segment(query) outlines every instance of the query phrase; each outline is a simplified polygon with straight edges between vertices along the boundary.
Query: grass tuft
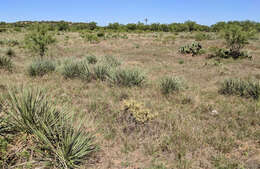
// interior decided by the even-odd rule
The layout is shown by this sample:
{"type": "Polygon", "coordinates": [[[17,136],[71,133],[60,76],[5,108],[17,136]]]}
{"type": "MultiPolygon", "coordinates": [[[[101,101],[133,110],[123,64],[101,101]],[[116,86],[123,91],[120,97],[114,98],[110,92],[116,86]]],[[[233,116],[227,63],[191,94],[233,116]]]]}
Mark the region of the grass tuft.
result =
{"type": "Polygon", "coordinates": [[[160,86],[162,93],[166,95],[174,92],[177,92],[186,88],[186,87],[185,83],[183,79],[179,77],[166,77],[162,78],[162,79],[160,83],[160,86]]]}
{"type": "Polygon", "coordinates": [[[40,60],[36,60],[31,63],[28,68],[28,72],[30,76],[42,76],[50,72],[51,72],[55,71],[56,67],[55,63],[53,63],[53,62],[49,60],[45,60],[39,59],[40,60]]]}
{"type": "Polygon", "coordinates": [[[4,56],[0,56],[0,69],[5,69],[9,71],[12,71],[13,67],[13,63],[11,59],[8,57],[4,56]]]}

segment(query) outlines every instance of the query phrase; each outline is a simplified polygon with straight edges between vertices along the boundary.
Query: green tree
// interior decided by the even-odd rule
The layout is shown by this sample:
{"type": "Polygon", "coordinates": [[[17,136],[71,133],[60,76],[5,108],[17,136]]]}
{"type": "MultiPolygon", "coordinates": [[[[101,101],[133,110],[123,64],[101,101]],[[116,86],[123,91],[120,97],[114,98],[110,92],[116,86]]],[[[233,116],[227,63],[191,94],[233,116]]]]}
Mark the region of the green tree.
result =
{"type": "Polygon", "coordinates": [[[43,57],[48,49],[48,46],[56,41],[54,37],[53,39],[53,35],[48,32],[48,28],[46,25],[42,25],[38,24],[34,30],[25,36],[25,47],[29,49],[34,52],[39,53],[40,56],[43,57]]]}

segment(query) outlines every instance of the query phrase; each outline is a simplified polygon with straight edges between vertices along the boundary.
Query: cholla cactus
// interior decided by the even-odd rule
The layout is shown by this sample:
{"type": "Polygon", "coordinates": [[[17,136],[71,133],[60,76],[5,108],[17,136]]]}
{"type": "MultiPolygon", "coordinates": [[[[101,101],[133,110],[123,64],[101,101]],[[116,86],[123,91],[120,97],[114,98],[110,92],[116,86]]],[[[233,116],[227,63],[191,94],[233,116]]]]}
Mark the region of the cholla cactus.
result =
{"type": "Polygon", "coordinates": [[[122,106],[123,104],[123,110],[129,113],[133,117],[135,121],[140,123],[144,123],[155,118],[158,115],[155,113],[150,112],[150,110],[146,108],[145,107],[143,104],[131,99],[129,100],[124,100],[122,106]]]}

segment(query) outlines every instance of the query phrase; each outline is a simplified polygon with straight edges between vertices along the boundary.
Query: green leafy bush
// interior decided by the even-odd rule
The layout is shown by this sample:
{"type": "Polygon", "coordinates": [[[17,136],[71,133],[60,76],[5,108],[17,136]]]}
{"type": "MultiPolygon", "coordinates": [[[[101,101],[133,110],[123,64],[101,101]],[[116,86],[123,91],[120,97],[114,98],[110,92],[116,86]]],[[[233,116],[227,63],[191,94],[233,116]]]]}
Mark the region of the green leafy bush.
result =
{"type": "Polygon", "coordinates": [[[233,55],[233,54],[230,50],[221,48],[213,47],[212,48],[211,46],[210,51],[211,52],[209,56],[211,58],[222,58],[226,59],[231,58],[236,59],[241,58],[239,59],[245,58],[252,59],[252,55],[251,57],[247,52],[243,51],[244,52],[239,52],[239,54],[237,55],[233,55]]]}
{"type": "Polygon", "coordinates": [[[243,31],[242,27],[235,25],[230,25],[229,27],[224,30],[222,34],[225,40],[226,40],[226,44],[229,49],[229,55],[233,57],[234,58],[239,58],[244,55],[242,53],[241,55],[241,51],[248,43],[249,45],[249,38],[253,36],[250,32],[243,31]]]}
{"type": "Polygon", "coordinates": [[[10,58],[6,56],[0,56],[0,69],[5,69],[9,71],[12,71],[13,66],[13,62],[12,62],[11,58],[10,58]]]}
{"type": "Polygon", "coordinates": [[[48,29],[46,26],[42,25],[38,25],[35,30],[34,30],[25,36],[25,47],[29,49],[34,52],[39,53],[40,56],[44,56],[47,50],[48,50],[48,46],[56,41],[53,37],[53,35],[49,33],[48,34],[48,29]]]}
{"type": "Polygon", "coordinates": [[[222,94],[229,95],[238,95],[244,97],[250,98],[250,97],[256,100],[258,100],[260,96],[260,82],[258,81],[247,80],[235,79],[226,79],[221,85],[219,92],[222,94]]]}
{"type": "Polygon", "coordinates": [[[38,149],[38,153],[42,156],[33,160],[41,159],[39,162],[45,161],[42,164],[49,168],[76,168],[86,160],[92,152],[96,150],[96,146],[94,143],[94,137],[80,126],[76,128],[73,127],[73,116],[57,109],[55,105],[52,104],[49,98],[45,95],[43,90],[35,89],[23,89],[21,90],[11,90],[4,100],[8,104],[8,109],[4,112],[10,117],[8,123],[14,126],[18,132],[26,133],[33,136],[33,143],[38,149]]]}
{"type": "Polygon", "coordinates": [[[91,74],[89,67],[89,66],[86,60],[73,60],[71,59],[66,61],[63,66],[62,73],[65,78],[78,78],[86,80],[90,80],[91,74]]]}
{"type": "Polygon", "coordinates": [[[130,87],[133,86],[140,86],[144,83],[145,79],[145,78],[144,74],[138,69],[134,68],[131,69],[128,68],[124,69],[116,69],[114,73],[112,75],[111,79],[114,84],[130,87]]]}
{"type": "Polygon", "coordinates": [[[194,56],[200,54],[202,51],[202,46],[201,44],[197,42],[193,42],[191,45],[187,45],[183,46],[179,49],[179,52],[183,54],[192,54],[192,56],[194,56]]]}
{"type": "Polygon", "coordinates": [[[99,43],[100,41],[97,35],[95,34],[88,33],[86,32],[82,32],[81,35],[82,38],[91,43],[99,43]]]}
{"type": "Polygon", "coordinates": [[[160,86],[162,93],[166,95],[174,92],[177,92],[186,88],[186,87],[185,83],[183,79],[179,77],[170,77],[169,76],[162,78],[162,79],[160,83],[160,86]]]}
{"type": "Polygon", "coordinates": [[[51,72],[55,71],[56,65],[52,61],[48,60],[38,59],[40,60],[36,60],[31,63],[28,69],[28,72],[30,76],[42,76],[50,72],[51,72]]]}
{"type": "Polygon", "coordinates": [[[90,55],[86,57],[87,60],[89,64],[96,64],[98,60],[97,61],[97,57],[93,55],[90,55]]]}

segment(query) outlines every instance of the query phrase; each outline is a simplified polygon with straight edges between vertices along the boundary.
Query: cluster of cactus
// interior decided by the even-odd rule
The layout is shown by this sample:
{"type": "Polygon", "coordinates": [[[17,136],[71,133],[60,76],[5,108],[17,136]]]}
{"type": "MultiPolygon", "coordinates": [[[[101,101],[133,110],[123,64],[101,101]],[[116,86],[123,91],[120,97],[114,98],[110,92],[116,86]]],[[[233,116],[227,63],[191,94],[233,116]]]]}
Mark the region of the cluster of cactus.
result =
{"type": "Polygon", "coordinates": [[[183,46],[179,49],[179,52],[185,54],[192,54],[192,56],[198,55],[201,51],[202,47],[202,46],[201,44],[197,42],[193,42],[192,44],[183,46]]]}

